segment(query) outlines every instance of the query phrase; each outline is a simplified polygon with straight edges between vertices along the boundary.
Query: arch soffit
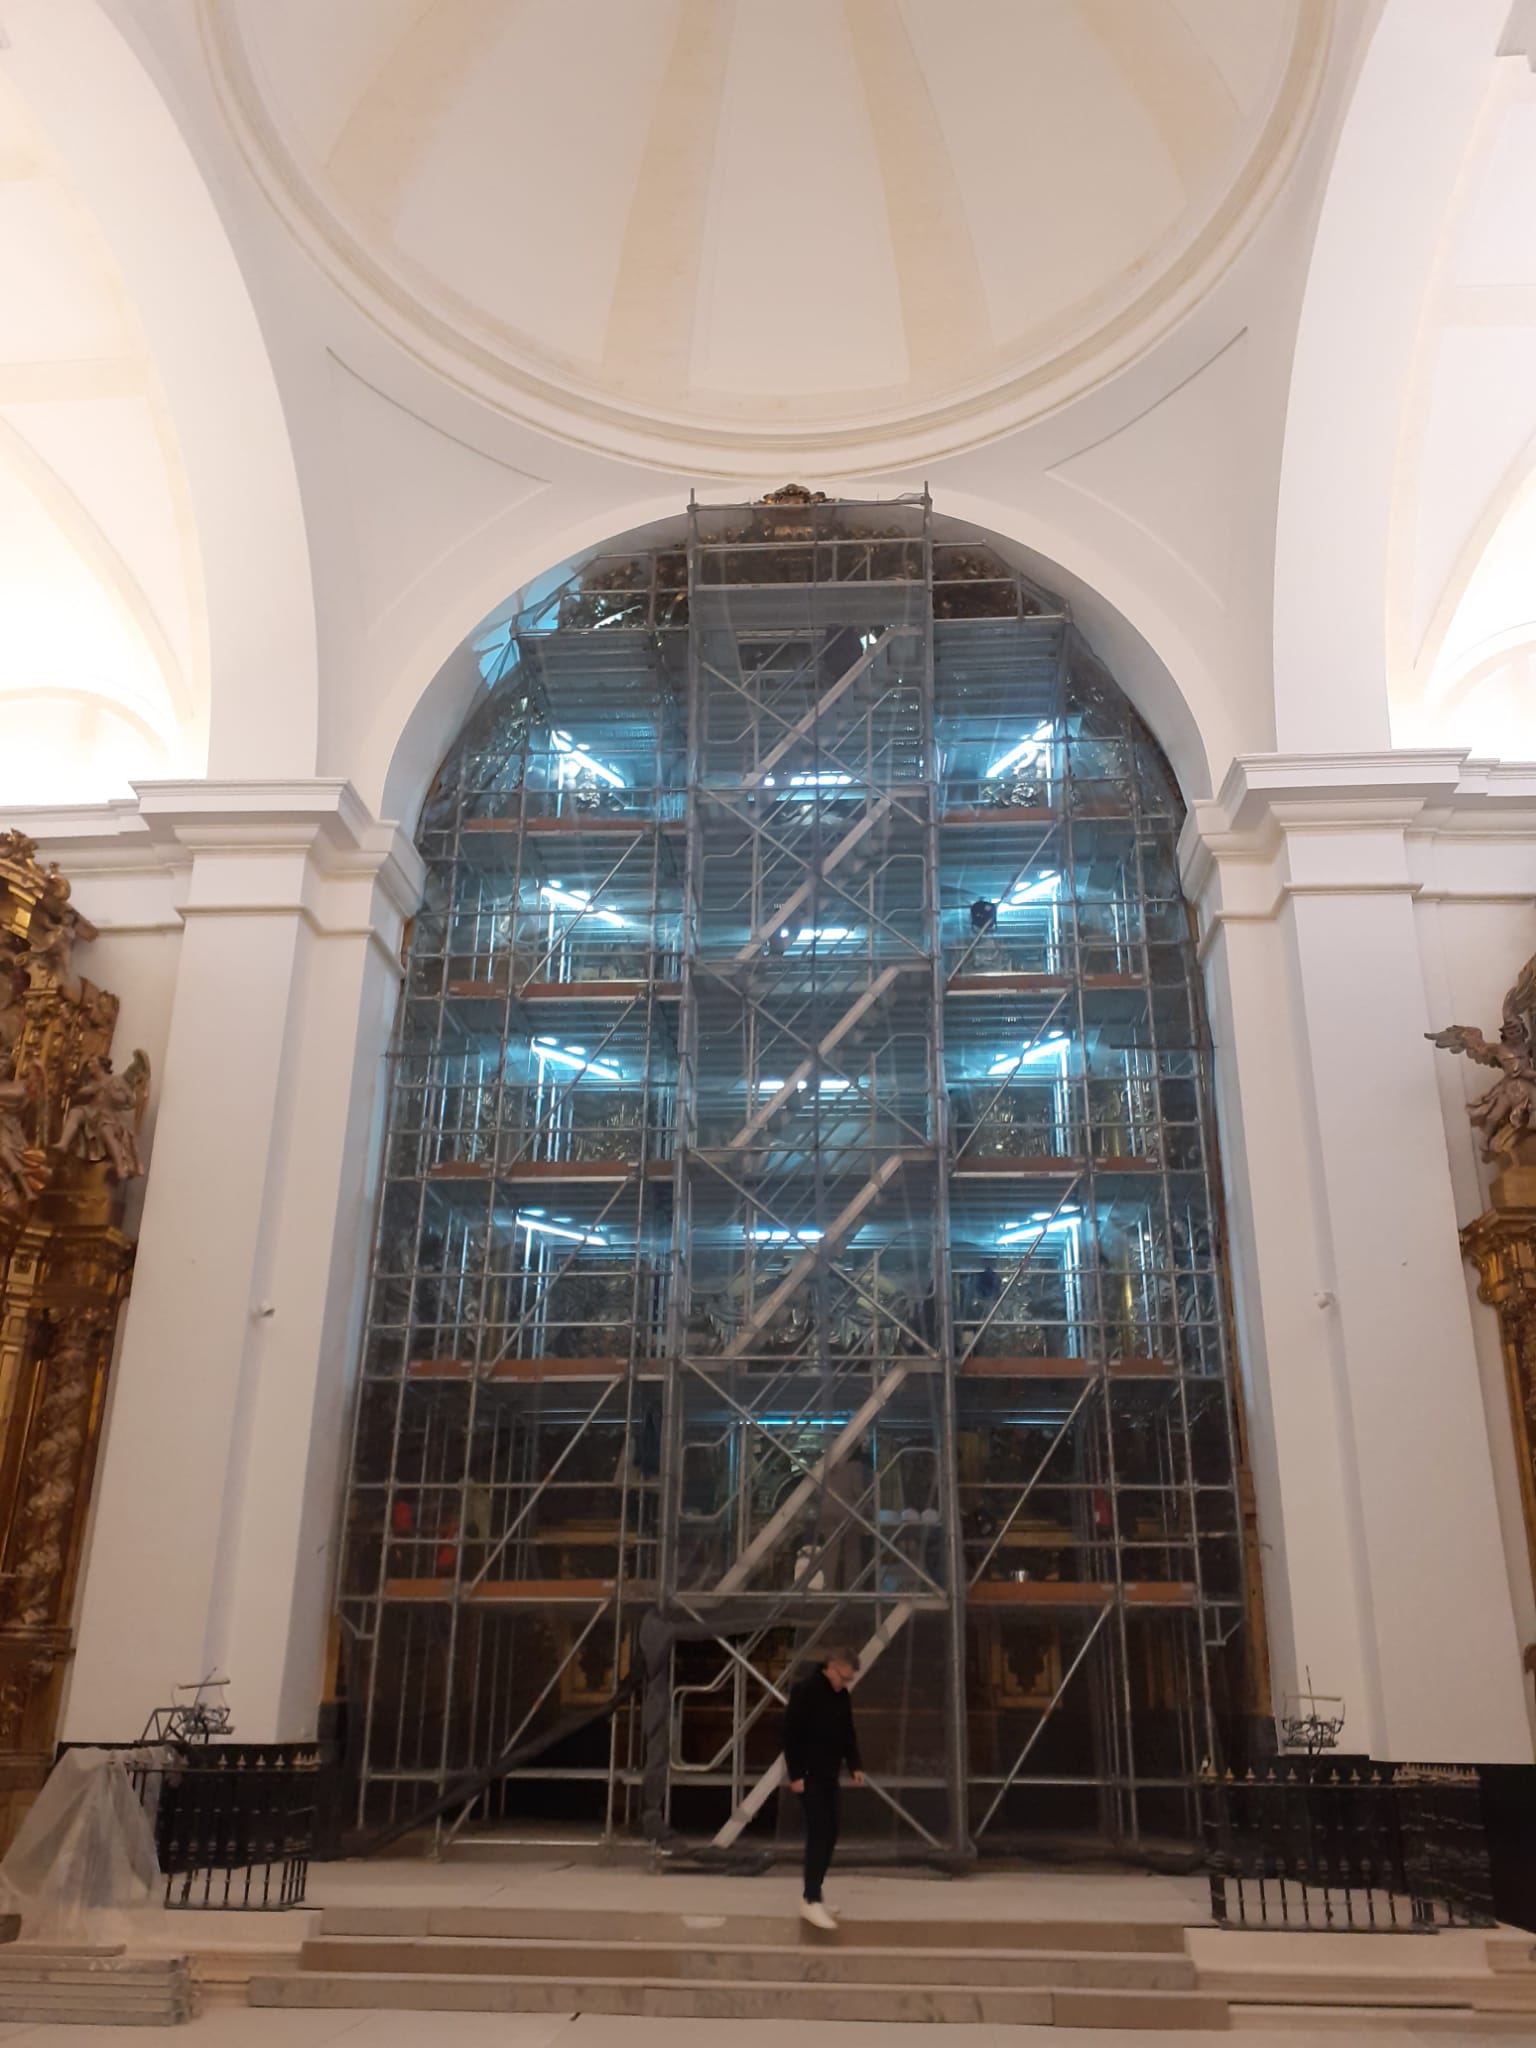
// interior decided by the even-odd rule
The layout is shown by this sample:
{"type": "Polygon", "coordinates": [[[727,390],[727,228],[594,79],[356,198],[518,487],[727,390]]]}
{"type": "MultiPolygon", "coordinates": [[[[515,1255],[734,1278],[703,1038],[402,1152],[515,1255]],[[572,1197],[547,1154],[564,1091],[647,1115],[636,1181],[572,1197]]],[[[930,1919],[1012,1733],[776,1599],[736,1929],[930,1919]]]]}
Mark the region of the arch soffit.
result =
{"type": "MultiPolygon", "coordinates": [[[[351,779],[378,814],[412,829],[430,784],[468,715],[480,680],[472,640],[512,596],[567,562],[598,547],[648,544],[662,525],[678,519],[682,494],[674,492],[586,518],[501,555],[494,566],[480,561],[455,602],[401,661],[356,754],[351,779]]],[[[1212,674],[1176,625],[1149,594],[1079,546],[1052,548],[1058,536],[1032,528],[1014,509],[962,493],[935,494],[935,513],[973,528],[1017,567],[1066,599],[1085,637],[1163,746],[1187,802],[1212,793],[1211,762],[1225,766],[1233,751],[1231,726],[1212,674]]],[[[754,498],[770,485],[742,486],[741,498],[754,498]]],[[[725,501],[727,490],[708,494],[725,501]]]]}
{"type": "Polygon", "coordinates": [[[1451,9],[1434,0],[1384,0],[1335,148],[1304,289],[1287,408],[1276,525],[1274,667],[1277,742],[1282,749],[1308,751],[1390,745],[1388,606],[1393,516],[1421,312],[1446,223],[1481,116],[1509,0],[1462,0],[1451,9]]]}

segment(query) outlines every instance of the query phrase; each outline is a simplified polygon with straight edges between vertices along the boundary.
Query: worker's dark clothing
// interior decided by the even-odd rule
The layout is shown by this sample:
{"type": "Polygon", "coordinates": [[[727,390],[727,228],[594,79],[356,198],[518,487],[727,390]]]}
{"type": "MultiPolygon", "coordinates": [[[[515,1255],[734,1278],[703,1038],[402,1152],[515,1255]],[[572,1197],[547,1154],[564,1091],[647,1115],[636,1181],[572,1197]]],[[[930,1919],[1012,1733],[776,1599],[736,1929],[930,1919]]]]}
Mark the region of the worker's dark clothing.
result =
{"type": "Polygon", "coordinates": [[[837,1779],[823,1780],[805,1778],[802,1799],[805,1822],[804,1878],[803,1897],[807,1903],[821,1903],[823,1883],[834,1853],[839,1831],[840,1788],[837,1779]]]}
{"type": "Polygon", "coordinates": [[[806,1828],[804,1895],[807,1902],[820,1902],[823,1882],[835,1848],[839,1827],[839,1774],[845,1764],[852,1773],[862,1770],[848,1692],[835,1690],[821,1669],[800,1680],[792,1689],[784,1717],[783,1747],[788,1780],[804,1782],[803,1802],[806,1828]]]}

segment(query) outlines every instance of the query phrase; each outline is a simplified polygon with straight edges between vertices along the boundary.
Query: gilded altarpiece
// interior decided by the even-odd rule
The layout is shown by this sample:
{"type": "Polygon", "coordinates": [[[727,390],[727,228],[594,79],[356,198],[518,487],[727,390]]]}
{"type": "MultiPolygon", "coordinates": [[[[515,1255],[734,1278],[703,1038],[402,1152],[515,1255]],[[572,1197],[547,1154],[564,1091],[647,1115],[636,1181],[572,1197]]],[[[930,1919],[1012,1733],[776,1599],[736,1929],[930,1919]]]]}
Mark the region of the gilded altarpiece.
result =
{"type": "Polygon", "coordinates": [[[56,867],[39,863],[33,841],[11,832],[0,836],[0,1842],[8,1839],[51,1766],[72,1638],[71,1618],[116,1326],[132,1268],[133,1244],[121,1228],[125,1186],[142,1171],[137,1139],[147,1090],[148,1062],[137,1052],[124,1072],[114,1073],[110,1056],[118,999],[75,971],[74,949],[96,933],[71,903],[69,884],[56,867]]]}
{"type": "MultiPolygon", "coordinates": [[[[1494,1071],[1497,1079],[1467,1107],[1486,1164],[1496,1169],[1491,1178],[1489,1208],[1461,1231],[1462,1248],[1479,1275],[1478,1297],[1496,1310],[1499,1320],[1512,1434],[1517,1457],[1529,1560],[1536,1583],[1536,959],[1525,964],[1504,1000],[1498,1038],[1490,1041],[1477,1027],[1454,1025],[1430,1035],[1433,1043],[1494,1071]]],[[[1526,1668],[1536,1672],[1536,1643],[1525,1649],[1526,1668]]]]}

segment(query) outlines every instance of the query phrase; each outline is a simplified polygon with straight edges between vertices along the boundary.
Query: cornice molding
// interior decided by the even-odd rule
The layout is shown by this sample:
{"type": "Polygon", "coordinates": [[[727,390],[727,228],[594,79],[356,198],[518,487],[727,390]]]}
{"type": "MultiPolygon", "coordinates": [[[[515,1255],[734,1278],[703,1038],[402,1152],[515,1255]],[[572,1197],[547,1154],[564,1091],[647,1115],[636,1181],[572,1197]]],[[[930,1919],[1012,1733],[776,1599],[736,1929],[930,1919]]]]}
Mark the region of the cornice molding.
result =
{"type": "Polygon", "coordinates": [[[1458,886],[1424,875],[1425,859],[1439,843],[1531,848],[1529,897],[1536,898],[1536,765],[1478,759],[1456,750],[1386,750],[1326,755],[1270,754],[1234,758],[1216,797],[1192,803],[1180,839],[1180,865],[1186,891],[1213,919],[1274,916],[1287,897],[1381,893],[1519,901],[1518,886],[1458,886]]]}
{"type": "MultiPolygon", "coordinates": [[[[323,778],[286,781],[170,781],[134,784],[134,796],[91,807],[8,810],[2,823],[22,830],[74,879],[172,883],[178,892],[177,917],[296,913],[325,935],[394,931],[419,907],[426,877],[421,857],[398,824],[377,820],[349,781],[323,778]],[[359,886],[382,900],[360,918],[355,897],[359,886]]],[[[104,931],[146,927],[134,919],[122,924],[109,915],[99,921],[104,931]]]]}

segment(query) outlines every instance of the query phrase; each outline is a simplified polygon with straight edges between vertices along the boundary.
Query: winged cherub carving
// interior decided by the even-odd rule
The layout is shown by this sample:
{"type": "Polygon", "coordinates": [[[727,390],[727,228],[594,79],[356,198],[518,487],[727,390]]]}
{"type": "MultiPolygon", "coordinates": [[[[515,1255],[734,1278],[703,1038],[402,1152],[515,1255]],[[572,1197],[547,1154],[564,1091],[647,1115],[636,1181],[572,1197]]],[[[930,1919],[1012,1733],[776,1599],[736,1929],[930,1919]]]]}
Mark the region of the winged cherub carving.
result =
{"type": "Polygon", "coordinates": [[[86,1062],[71,1091],[71,1103],[56,1148],[89,1163],[107,1160],[111,1179],[121,1182],[140,1176],[144,1170],[137,1137],[147,1100],[150,1070],[147,1054],[138,1049],[121,1076],[113,1073],[111,1060],[102,1054],[86,1062]]]}
{"type": "Polygon", "coordinates": [[[1504,1000],[1503,1017],[1497,1042],[1490,1042],[1477,1027],[1454,1025],[1426,1035],[1435,1046],[1463,1055],[1499,1073],[1493,1085],[1468,1106],[1468,1119],[1481,1138],[1484,1162],[1513,1166],[1522,1138],[1531,1131],[1536,1100],[1536,1064],[1533,1060],[1532,1018],[1536,1008],[1536,961],[1535,957],[1525,967],[1504,1000]]]}

